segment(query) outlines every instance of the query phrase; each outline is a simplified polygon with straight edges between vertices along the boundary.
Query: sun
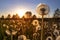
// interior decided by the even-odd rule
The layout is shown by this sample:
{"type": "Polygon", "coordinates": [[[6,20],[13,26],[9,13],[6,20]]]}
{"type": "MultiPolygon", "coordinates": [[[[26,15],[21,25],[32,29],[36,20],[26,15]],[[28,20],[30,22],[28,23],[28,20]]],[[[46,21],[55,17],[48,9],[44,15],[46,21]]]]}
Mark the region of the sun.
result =
{"type": "Polygon", "coordinates": [[[27,11],[30,11],[27,9],[20,9],[15,12],[20,16],[21,19],[27,11]]]}
{"type": "Polygon", "coordinates": [[[15,15],[17,13],[20,17],[21,18],[24,16],[27,11],[31,11],[31,9],[27,8],[29,9],[25,8],[19,8],[15,10],[15,15]]]}
{"type": "Polygon", "coordinates": [[[18,9],[16,13],[21,17],[24,15],[27,10],[23,9],[20,9],[19,11],[18,9]]]}

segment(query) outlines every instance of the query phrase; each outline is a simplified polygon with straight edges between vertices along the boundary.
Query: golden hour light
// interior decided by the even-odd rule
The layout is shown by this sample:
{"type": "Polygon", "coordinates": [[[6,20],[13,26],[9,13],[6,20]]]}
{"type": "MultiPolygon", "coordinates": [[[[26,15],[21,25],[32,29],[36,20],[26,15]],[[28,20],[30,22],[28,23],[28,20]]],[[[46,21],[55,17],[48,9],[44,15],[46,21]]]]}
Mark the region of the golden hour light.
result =
{"type": "Polygon", "coordinates": [[[60,0],[0,0],[0,40],[60,40],[60,6],[59,3],[60,5],[60,0]]]}
{"type": "Polygon", "coordinates": [[[23,17],[26,11],[27,13],[28,9],[19,9],[19,11],[18,9],[16,13],[21,17],[23,17]]]}

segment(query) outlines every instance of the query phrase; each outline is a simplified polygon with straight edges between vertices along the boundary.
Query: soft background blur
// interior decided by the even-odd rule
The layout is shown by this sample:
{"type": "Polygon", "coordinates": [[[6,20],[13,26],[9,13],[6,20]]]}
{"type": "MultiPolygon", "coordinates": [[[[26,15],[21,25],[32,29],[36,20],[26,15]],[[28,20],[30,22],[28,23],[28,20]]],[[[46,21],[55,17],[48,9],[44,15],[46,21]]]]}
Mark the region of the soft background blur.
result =
{"type": "Polygon", "coordinates": [[[52,17],[54,13],[54,11],[58,8],[60,8],[60,0],[0,0],[0,16],[3,15],[6,17],[6,15],[11,14],[12,15],[16,13],[18,12],[16,11],[23,9],[31,11],[31,12],[39,17],[35,10],[36,10],[36,6],[40,3],[44,3],[48,5],[50,8],[50,12],[47,17],[50,16],[48,17],[52,17]]]}

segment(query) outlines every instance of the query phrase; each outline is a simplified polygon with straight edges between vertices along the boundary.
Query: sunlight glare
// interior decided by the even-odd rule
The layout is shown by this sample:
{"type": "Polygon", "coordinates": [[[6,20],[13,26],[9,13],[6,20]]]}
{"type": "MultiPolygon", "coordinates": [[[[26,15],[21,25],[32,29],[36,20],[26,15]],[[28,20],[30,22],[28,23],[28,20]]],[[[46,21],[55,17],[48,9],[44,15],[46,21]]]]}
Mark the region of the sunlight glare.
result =
{"type": "Polygon", "coordinates": [[[17,10],[17,14],[21,17],[20,18],[24,16],[25,12],[29,10],[23,9],[19,9],[21,10],[17,10]]]}

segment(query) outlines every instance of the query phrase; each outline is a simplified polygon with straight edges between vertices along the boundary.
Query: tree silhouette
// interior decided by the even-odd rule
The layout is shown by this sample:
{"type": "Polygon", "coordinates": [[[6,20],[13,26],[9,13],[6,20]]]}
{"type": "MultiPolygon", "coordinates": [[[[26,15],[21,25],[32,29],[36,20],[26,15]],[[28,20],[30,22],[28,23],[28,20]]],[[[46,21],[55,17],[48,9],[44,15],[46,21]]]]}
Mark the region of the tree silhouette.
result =
{"type": "Polygon", "coordinates": [[[18,14],[14,15],[11,17],[14,19],[19,19],[20,18],[18,14]]]}
{"type": "Polygon", "coordinates": [[[60,18],[60,9],[58,7],[55,11],[54,16],[52,17],[56,18],[60,18]]]}
{"type": "Polygon", "coordinates": [[[4,15],[2,15],[1,18],[4,19],[4,15]]]}
{"type": "Polygon", "coordinates": [[[8,14],[7,18],[11,18],[11,16],[12,15],[8,14]]]}

